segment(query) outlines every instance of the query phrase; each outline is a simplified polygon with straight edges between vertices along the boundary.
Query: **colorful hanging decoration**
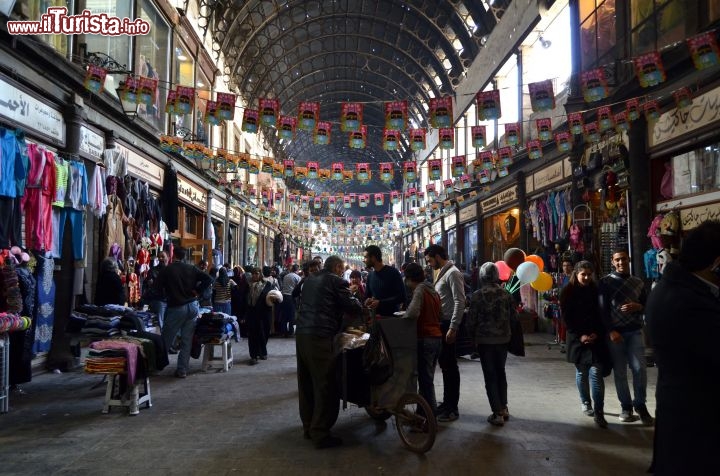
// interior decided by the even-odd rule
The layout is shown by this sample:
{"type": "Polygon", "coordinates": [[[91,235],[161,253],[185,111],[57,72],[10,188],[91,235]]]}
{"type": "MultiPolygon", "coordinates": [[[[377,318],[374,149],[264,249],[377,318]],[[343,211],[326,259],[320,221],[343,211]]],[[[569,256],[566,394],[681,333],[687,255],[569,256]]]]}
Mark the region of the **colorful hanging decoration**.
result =
{"type": "Polygon", "coordinates": [[[282,162],[278,161],[273,164],[273,168],[272,175],[273,178],[277,178],[279,179],[284,177],[285,173],[284,167],[282,162]]]}
{"type": "Polygon", "coordinates": [[[160,138],[160,148],[164,151],[178,154],[182,152],[182,138],[177,136],[161,135],[160,138]]]}
{"type": "Polygon", "coordinates": [[[536,120],[536,127],[538,135],[538,139],[542,141],[548,141],[552,139],[552,122],[551,118],[542,118],[536,120]]]}
{"type": "Polygon", "coordinates": [[[352,132],[359,131],[363,121],[363,103],[342,103],[341,108],[341,115],[340,124],[342,132],[352,132]]]}
{"type": "Polygon", "coordinates": [[[639,101],[636,97],[626,102],[626,108],[628,115],[628,121],[634,121],[640,117],[640,110],[639,101]]]}
{"type": "Polygon", "coordinates": [[[440,98],[431,98],[429,103],[430,125],[434,128],[443,128],[452,126],[453,114],[452,96],[445,96],[440,98]]]}
{"type": "Polygon", "coordinates": [[[442,159],[428,159],[428,174],[430,180],[440,180],[442,177],[442,159]]]}
{"type": "Polygon", "coordinates": [[[124,102],[137,103],[138,101],[139,80],[132,75],[128,75],[124,82],[122,82],[119,88],[119,92],[120,100],[124,102]]]}
{"type": "Polygon", "coordinates": [[[222,120],[231,121],[234,119],[236,99],[236,95],[231,93],[224,93],[218,92],[216,95],[216,101],[218,104],[218,117],[222,120]]]}
{"type": "Polygon", "coordinates": [[[440,128],[439,131],[439,141],[440,149],[449,150],[454,148],[454,128],[440,128]]]}
{"type": "Polygon", "coordinates": [[[394,177],[393,168],[393,163],[380,163],[380,180],[385,183],[391,183],[394,177]]]}
{"type": "Polygon", "coordinates": [[[405,100],[401,101],[385,102],[385,129],[391,129],[400,130],[402,131],[407,129],[408,102],[405,100]]]}
{"type": "Polygon", "coordinates": [[[352,182],[354,178],[354,171],[352,170],[344,170],[343,173],[343,177],[342,181],[344,184],[348,184],[352,182]]]}
{"type": "Polygon", "coordinates": [[[370,167],[368,163],[356,163],[356,172],[357,180],[362,184],[366,184],[370,181],[371,175],[370,167]]]}
{"type": "Polygon", "coordinates": [[[343,199],[343,208],[348,209],[350,209],[352,206],[351,198],[348,196],[344,196],[343,199]]]}
{"type": "Polygon", "coordinates": [[[374,202],[376,206],[383,206],[384,204],[384,194],[382,193],[375,193],[374,196],[374,202]]]}
{"type": "Polygon", "coordinates": [[[428,200],[433,201],[436,199],[436,188],[434,183],[428,183],[426,186],[426,191],[428,198],[428,200]]]}
{"type": "Polygon", "coordinates": [[[360,208],[366,208],[368,205],[369,199],[369,195],[365,194],[360,194],[358,198],[358,204],[360,208]]]}
{"type": "Polygon", "coordinates": [[[603,99],[607,97],[609,93],[607,82],[603,68],[597,68],[592,70],[582,72],[580,76],[582,92],[585,102],[595,102],[603,99]]]}
{"type": "Polygon", "coordinates": [[[542,158],[543,154],[542,147],[541,143],[539,139],[535,139],[527,142],[528,157],[530,160],[534,160],[542,158]]]}
{"type": "Polygon", "coordinates": [[[326,145],[330,143],[331,127],[331,122],[318,121],[313,136],[313,140],[314,144],[319,145],[326,145]]]}
{"type": "Polygon", "coordinates": [[[285,160],[283,161],[284,169],[284,173],[285,177],[294,177],[295,175],[295,167],[294,160],[285,160]]]}
{"type": "Polygon", "coordinates": [[[512,147],[502,147],[497,150],[498,159],[498,163],[500,167],[506,167],[512,165],[513,161],[513,157],[514,153],[512,147]]]}
{"type": "Polygon", "coordinates": [[[313,208],[316,209],[320,209],[322,206],[322,202],[320,198],[321,197],[317,197],[313,199],[313,208]]]}
{"type": "Polygon", "coordinates": [[[367,135],[367,125],[361,125],[358,131],[354,131],[349,133],[349,147],[356,149],[363,149],[366,147],[367,135]]]}
{"type": "Polygon", "coordinates": [[[618,133],[620,133],[624,131],[628,131],[630,128],[630,123],[628,117],[628,111],[624,110],[614,115],[615,128],[618,133]]]}
{"type": "Polygon", "coordinates": [[[305,167],[297,166],[295,167],[294,168],[295,174],[295,178],[299,180],[301,180],[307,178],[307,168],[305,167]]]}
{"type": "Polygon", "coordinates": [[[498,90],[485,91],[478,92],[476,96],[478,116],[479,120],[483,121],[499,119],[501,116],[500,93],[499,89],[498,90]]]}
{"type": "Polygon", "coordinates": [[[702,70],[720,64],[718,47],[714,32],[706,32],[687,39],[687,43],[692,57],[694,65],[697,70],[702,70]]]}
{"type": "Polygon", "coordinates": [[[316,124],[319,120],[319,116],[320,104],[317,102],[300,102],[298,109],[298,129],[314,132],[316,124]]]}
{"type": "Polygon", "coordinates": [[[84,87],[88,90],[97,94],[100,94],[104,90],[104,86],[107,74],[107,70],[97,65],[89,64],[87,67],[84,83],[84,87]]]}
{"type": "Polygon", "coordinates": [[[390,194],[390,199],[392,204],[395,205],[399,204],[401,201],[400,193],[397,191],[391,191],[390,194]]]}
{"type": "Polygon", "coordinates": [[[469,175],[465,174],[464,174],[459,177],[459,180],[461,189],[466,189],[470,188],[471,184],[471,179],[469,175]]]}
{"type": "Polygon", "coordinates": [[[596,143],[600,141],[600,133],[598,124],[595,120],[594,122],[590,122],[585,124],[584,128],[585,140],[590,143],[596,143]]]}
{"type": "Polygon", "coordinates": [[[383,129],[383,150],[393,151],[398,149],[400,131],[396,130],[391,130],[383,129]]]}
{"type": "Polygon", "coordinates": [[[336,163],[332,163],[331,167],[332,173],[332,179],[335,180],[342,180],[343,176],[344,167],[344,163],[340,162],[334,162],[336,163]]]}
{"type": "Polygon", "coordinates": [[[319,164],[315,161],[311,161],[307,162],[307,178],[312,179],[317,179],[318,177],[319,164]]]}
{"type": "Polygon", "coordinates": [[[486,170],[490,170],[490,169],[494,168],[494,159],[492,151],[483,151],[478,154],[478,158],[481,162],[481,167],[486,170]]]}
{"type": "Polygon", "coordinates": [[[176,86],[177,95],[175,105],[175,114],[181,115],[190,114],[193,112],[195,95],[195,88],[186,86],[176,86]]]}
{"type": "Polygon", "coordinates": [[[318,171],[318,180],[321,182],[325,182],[331,178],[332,173],[330,169],[326,169],[320,168],[318,171]]]}
{"type": "Polygon", "coordinates": [[[218,105],[216,101],[208,100],[206,104],[205,114],[203,119],[205,123],[212,125],[218,125],[221,123],[221,119],[218,116],[218,105]]]}
{"type": "Polygon", "coordinates": [[[451,158],[452,170],[452,177],[459,177],[465,174],[466,171],[465,156],[455,156],[451,158]]]}
{"type": "Polygon", "coordinates": [[[509,146],[515,146],[520,144],[521,123],[508,123],[504,125],[505,131],[505,144],[509,146]]]}
{"type": "Polygon", "coordinates": [[[555,100],[552,81],[548,79],[543,81],[528,84],[531,103],[531,108],[533,112],[539,112],[551,110],[555,108],[555,100]]]}
{"type": "Polygon", "coordinates": [[[584,121],[583,114],[579,112],[574,113],[569,113],[567,117],[569,130],[572,134],[577,135],[584,133],[584,121]]]}
{"type": "Polygon", "coordinates": [[[660,110],[657,100],[648,100],[644,105],[644,113],[648,122],[656,121],[660,116],[660,110]]]}
{"type": "Polygon", "coordinates": [[[411,149],[414,151],[418,151],[426,149],[426,130],[421,128],[415,129],[410,129],[410,137],[411,149]]]}
{"type": "Polygon", "coordinates": [[[633,62],[635,66],[637,76],[640,83],[641,87],[645,88],[655,86],[666,81],[666,77],[659,52],[652,52],[633,58],[633,62]]]}
{"type": "Polygon", "coordinates": [[[259,104],[260,116],[261,124],[268,126],[274,127],[276,126],[280,108],[279,101],[278,99],[259,98],[259,104]]]}
{"type": "Polygon", "coordinates": [[[140,104],[144,104],[148,107],[154,107],[156,94],[157,92],[158,80],[154,78],[141,77],[139,78],[138,93],[138,101],[140,104]]]}
{"type": "Polygon", "coordinates": [[[614,128],[614,117],[611,110],[609,106],[603,106],[598,108],[597,112],[597,116],[598,128],[601,133],[613,128],[614,128]]]}
{"type": "Polygon", "coordinates": [[[260,161],[252,159],[249,162],[248,173],[253,174],[259,174],[260,170],[260,161]]]}
{"type": "Polygon", "coordinates": [[[249,170],[249,166],[250,158],[249,154],[245,153],[241,153],[237,155],[238,159],[238,169],[245,170],[249,170]]]}
{"type": "Polygon", "coordinates": [[[246,132],[253,133],[257,133],[258,128],[259,112],[253,109],[245,109],[244,111],[242,124],[241,126],[241,130],[246,132]]]}
{"type": "Polygon", "coordinates": [[[689,88],[685,87],[681,87],[673,92],[673,97],[677,108],[681,109],[689,107],[693,101],[691,92],[689,88]]]}
{"type": "Polygon", "coordinates": [[[175,114],[175,108],[177,97],[177,90],[168,90],[166,101],[165,112],[168,114],[175,114]]]}
{"type": "Polygon", "coordinates": [[[416,163],[413,161],[407,161],[403,163],[404,180],[407,182],[414,182],[417,178],[416,167],[416,163]]]}
{"type": "Polygon", "coordinates": [[[283,139],[291,140],[295,138],[296,127],[297,123],[297,118],[290,116],[280,116],[278,131],[278,138],[283,139]]]}
{"type": "Polygon", "coordinates": [[[482,125],[478,126],[471,126],[471,133],[472,143],[473,147],[478,148],[483,148],[486,144],[486,126],[482,125]]]}

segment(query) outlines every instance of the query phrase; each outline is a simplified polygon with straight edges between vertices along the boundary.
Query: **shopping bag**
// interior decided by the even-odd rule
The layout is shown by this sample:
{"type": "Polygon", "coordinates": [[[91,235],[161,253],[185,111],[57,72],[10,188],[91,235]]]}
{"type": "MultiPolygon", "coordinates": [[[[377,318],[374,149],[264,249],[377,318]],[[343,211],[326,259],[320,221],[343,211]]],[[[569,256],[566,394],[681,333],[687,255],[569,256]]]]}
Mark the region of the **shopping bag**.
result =
{"type": "Polygon", "coordinates": [[[510,321],[511,335],[508,347],[508,352],[516,356],[525,356],[524,343],[524,339],[522,327],[520,320],[515,316],[511,316],[510,321]]]}
{"type": "Polygon", "coordinates": [[[370,337],[364,349],[362,361],[363,365],[363,369],[371,385],[380,385],[387,381],[393,373],[393,359],[385,338],[379,325],[375,324],[371,330],[370,337]]]}

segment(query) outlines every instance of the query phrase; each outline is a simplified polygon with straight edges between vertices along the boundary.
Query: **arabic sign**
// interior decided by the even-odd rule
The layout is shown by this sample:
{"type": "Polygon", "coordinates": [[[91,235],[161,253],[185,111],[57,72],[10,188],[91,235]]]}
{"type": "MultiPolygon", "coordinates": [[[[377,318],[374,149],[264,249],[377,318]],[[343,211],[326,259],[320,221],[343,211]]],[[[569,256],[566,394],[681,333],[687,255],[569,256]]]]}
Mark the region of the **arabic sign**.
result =
{"type": "Polygon", "coordinates": [[[457,221],[456,219],[456,215],[454,212],[444,217],[444,224],[445,230],[449,230],[450,228],[455,226],[457,221]]]}
{"type": "Polygon", "coordinates": [[[212,213],[221,218],[224,219],[225,217],[227,206],[225,202],[220,200],[217,196],[214,196],[211,205],[211,209],[212,213]]]}
{"type": "Polygon", "coordinates": [[[676,138],[694,131],[702,127],[720,120],[720,87],[694,98],[690,106],[683,108],[675,108],[661,115],[654,125],[648,128],[648,147],[651,148],[669,140],[676,138]]]}
{"type": "Polygon", "coordinates": [[[36,99],[29,94],[0,78],[0,116],[6,118],[24,128],[30,129],[46,137],[63,146],[65,145],[65,123],[60,111],[36,99]]]}
{"type": "Polygon", "coordinates": [[[553,164],[533,174],[534,190],[537,190],[548,186],[563,179],[563,162],[561,161],[553,164]]]}
{"type": "Polygon", "coordinates": [[[241,214],[240,209],[234,206],[230,206],[229,216],[230,220],[238,224],[240,223],[241,219],[241,214]]]}
{"type": "Polygon", "coordinates": [[[164,177],[164,168],[158,165],[132,150],[116,143],[115,148],[123,151],[128,158],[128,172],[133,175],[159,188],[162,188],[164,177]]]}
{"type": "Polygon", "coordinates": [[[476,202],[468,206],[461,209],[459,213],[459,220],[461,224],[465,222],[477,218],[477,204],[476,202]]]}
{"type": "Polygon", "coordinates": [[[696,227],[705,221],[710,220],[720,220],[720,204],[715,203],[706,205],[680,210],[681,228],[684,232],[690,230],[696,227]]]}
{"type": "Polygon", "coordinates": [[[259,233],[259,222],[253,219],[249,218],[247,222],[247,229],[252,232],[259,233]]]}
{"type": "Polygon", "coordinates": [[[178,192],[179,198],[190,204],[194,205],[205,211],[207,206],[206,199],[206,192],[199,187],[178,174],[178,192]]]}
{"type": "Polygon", "coordinates": [[[431,225],[430,231],[433,235],[441,233],[442,230],[441,225],[441,220],[439,219],[434,222],[431,225]]]}
{"type": "Polygon", "coordinates": [[[97,133],[85,126],[81,126],[80,131],[80,143],[79,150],[83,152],[93,159],[101,160],[103,152],[105,148],[105,143],[104,136],[97,133]]]}
{"type": "Polygon", "coordinates": [[[496,209],[514,202],[517,200],[517,185],[498,193],[492,197],[481,202],[482,212],[485,213],[496,209]]]}

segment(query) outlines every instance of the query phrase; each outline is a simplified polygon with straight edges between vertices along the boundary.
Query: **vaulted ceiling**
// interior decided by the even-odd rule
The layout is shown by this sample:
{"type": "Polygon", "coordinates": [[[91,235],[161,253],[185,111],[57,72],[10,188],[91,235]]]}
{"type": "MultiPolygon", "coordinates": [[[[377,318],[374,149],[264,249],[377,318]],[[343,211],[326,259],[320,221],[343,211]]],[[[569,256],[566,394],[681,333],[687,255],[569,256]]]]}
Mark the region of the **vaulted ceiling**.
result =
{"type": "MultiPolygon", "coordinates": [[[[408,100],[410,122],[416,127],[428,127],[427,106],[430,98],[452,95],[483,46],[510,0],[407,0],[201,0],[201,10],[206,26],[224,55],[226,64],[224,73],[232,88],[240,93],[250,107],[257,107],[259,97],[279,99],[283,115],[296,115],[300,100],[320,102],[320,118],[333,124],[330,145],[315,145],[309,132],[298,132],[295,140],[280,142],[272,132],[267,133],[269,144],[278,158],[291,158],[299,162],[318,161],[322,168],[329,168],[331,163],[341,161],[347,164],[392,162],[398,164],[413,157],[406,140],[399,151],[384,151],[382,145],[385,101],[408,100]],[[350,149],[347,136],[339,128],[342,102],[364,102],[364,123],[369,127],[366,149],[350,149]]],[[[369,185],[344,185],[340,182],[330,181],[311,186],[316,190],[368,193],[402,189],[402,178],[396,166],[395,183],[384,184],[375,178],[369,185]]],[[[370,206],[363,213],[378,214],[387,212],[370,206]]],[[[289,186],[307,188],[309,181],[289,186]]]]}

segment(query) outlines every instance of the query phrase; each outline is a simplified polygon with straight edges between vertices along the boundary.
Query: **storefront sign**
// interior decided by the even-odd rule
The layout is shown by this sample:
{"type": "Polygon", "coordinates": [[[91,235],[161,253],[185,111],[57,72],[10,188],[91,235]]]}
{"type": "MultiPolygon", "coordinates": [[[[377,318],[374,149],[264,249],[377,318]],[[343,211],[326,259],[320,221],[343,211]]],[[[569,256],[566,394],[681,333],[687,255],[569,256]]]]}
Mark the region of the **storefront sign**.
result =
{"type": "Polygon", "coordinates": [[[444,224],[445,230],[447,230],[455,226],[457,222],[457,218],[455,212],[452,212],[451,214],[444,217],[444,224]]]}
{"type": "MultiPolygon", "coordinates": [[[[127,153],[128,161],[128,172],[133,175],[141,179],[158,188],[162,188],[164,177],[164,168],[158,165],[134,151],[119,144],[115,144],[115,148],[127,153]]],[[[178,184],[180,183],[178,178],[178,184]]]]}
{"type": "Polygon", "coordinates": [[[692,104],[688,107],[679,109],[675,108],[663,114],[648,131],[648,147],[652,148],[670,140],[692,132],[720,120],[720,87],[694,98],[692,104]]]}
{"type": "Polygon", "coordinates": [[[207,206],[206,192],[196,185],[179,175],[178,176],[178,195],[180,199],[205,211],[207,206]]]}
{"type": "Polygon", "coordinates": [[[441,233],[442,229],[441,225],[441,221],[439,219],[437,220],[431,224],[430,231],[432,235],[438,234],[441,233]]]}
{"type": "Polygon", "coordinates": [[[488,212],[517,201],[517,185],[498,193],[492,197],[481,202],[482,212],[487,213],[488,212]]]}
{"type": "Polygon", "coordinates": [[[248,218],[247,223],[247,229],[255,233],[259,233],[260,226],[259,222],[251,218],[248,218]]]}
{"type": "Polygon", "coordinates": [[[534,186],[533,175],[529,175],[525,177],[525,187],[526,193],[532,193],[534,190],[534,186]]]}
{"type": "Polygon", "coordinates": [[[240,225],[241,217],[240,209],[233,206],[231,206],[230,208],[229,215],[229,220],[240,225]]]}
{"type": "Polygon", "coordinates": [[[459,216],[459,220],[461,224],[465,222],[477,218],[477,203],[473,203],[473,204],[464,208],[460,209],[459,216]]]}
{"type": "Polygon", "coordinates": [[[0,116],[5,117],[22,128],[27,128],[37,132],[42,135],[54,140],[58,144],[65,146],[65,123],[61,111],[44,103],[6,81],[0,78],[0,116]]]}
{"type": "Polygon", "coordinates": [[[224,220],[226,212],[227,206],[225,202],[214,196],[211,205],[211,213],[224,220]]]}
{"type": "Polygon", "coordinates": [[[534,191],[551,185],[559,181],[563,180],[563,163],[559,161],[533,174],[534,191]]]}
{"type": "Polygon", "coordinates": [[[709,220],[720,220],[720,202],[706,205],[680,210],[681,228],[684,232],[693,229],[703,222],[709,220]]]}
{"type": "Polygon", "coordinates": [[[567,157],[562,161],[563,165],[563,174],[565,178],[569,178],[572,177],[573,170],[572,165],[572,164],[569,157],[567,157]]]}
{"type": "Polygon", "coordinates": [[[85,126],[81,126],[80,131],[80,142],[79,149],[93,159],[101,160],[105,146],[104,136],[97,133],[85,126]]]}

